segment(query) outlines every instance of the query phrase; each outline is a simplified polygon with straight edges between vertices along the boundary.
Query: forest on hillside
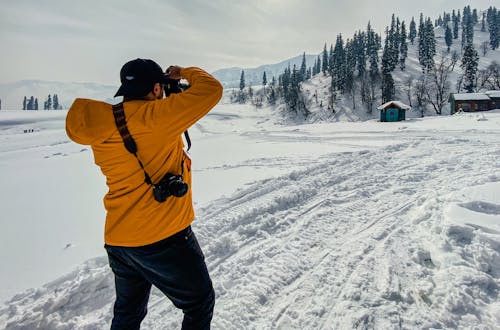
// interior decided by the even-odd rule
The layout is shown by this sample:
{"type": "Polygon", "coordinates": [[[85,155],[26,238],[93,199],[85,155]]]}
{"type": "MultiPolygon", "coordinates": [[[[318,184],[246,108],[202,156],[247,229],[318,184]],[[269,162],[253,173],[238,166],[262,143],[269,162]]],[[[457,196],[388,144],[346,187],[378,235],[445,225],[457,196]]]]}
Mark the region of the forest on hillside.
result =
{"type": "Polygon", "coordinates": [[[336,42],[328,48],[326,43],[312,67],[307,67],[305,53],[300,67],[295,66],[286,68],[284,72],[277,77],[268,78],[264,71],[261,88],[246,86],[244,70],[241,73],[239,89],[234,90],[231,96],[231,102],[242,103],[250,102],[259,108],[266,103],[271,106],[284,105],[285,112],[297,117],[306,118],[310,115],[307,96],[303,92],[303,85],[319,76],[328,77],[328,93],[320,102],[315,92],[316,102],[335,113],[336,103],[350,101],[352,109],[359,105],[370,115],[377,105],[403,96],[410,105],[424,113],[426,109],[432,109],[436,114],[440,115],[448,101],[450,93],[471,92],[500,89],[500,65],[493,59],[484,69],[479,66],[480,55],[485,56],[488,52],[497,50],[500,42],[500,12],[495,6],[482,11],[467,6],[460,10],[445,12],[436,19],[427,18],[421,13],[417,23],[413,17],[408,24],[393,14],[390,24],[385,28],[385,38],[375,32],[369,21],[365,30],[356,31],[351,38],[346,39],[340,34],[336,37],[336,42]],[[396,84],[394,76],[408,70],[409,48],[415,49],[415,56],[419,66],[417,75],[413,72],[403,75],[404,79],[396,84]],[[475,30],[488,35],[488,40],[477,43],[474,39],[475,30]],[[444,52],[437,52],[437,42],[445,42],[444,52]],[[444,32],[444,38],[435,34],[438,29],[444,32]],[[456,76],[451,75],[456,71],[460,73],[456,76]]]}

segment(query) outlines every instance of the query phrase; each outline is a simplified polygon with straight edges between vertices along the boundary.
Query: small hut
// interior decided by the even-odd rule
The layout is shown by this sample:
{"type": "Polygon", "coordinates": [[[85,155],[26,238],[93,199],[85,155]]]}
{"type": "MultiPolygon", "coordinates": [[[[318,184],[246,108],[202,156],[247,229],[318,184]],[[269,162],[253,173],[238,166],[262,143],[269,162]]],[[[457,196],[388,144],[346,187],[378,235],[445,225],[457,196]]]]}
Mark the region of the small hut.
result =
{"type": "Polygon", "coordinates": [[[399,101],[390,101],[378,107],[377,109],[380,110],[380,122],[387,122],[404,121],[406,117],[406,110],[410,110],[411,107],[399,101]]]}

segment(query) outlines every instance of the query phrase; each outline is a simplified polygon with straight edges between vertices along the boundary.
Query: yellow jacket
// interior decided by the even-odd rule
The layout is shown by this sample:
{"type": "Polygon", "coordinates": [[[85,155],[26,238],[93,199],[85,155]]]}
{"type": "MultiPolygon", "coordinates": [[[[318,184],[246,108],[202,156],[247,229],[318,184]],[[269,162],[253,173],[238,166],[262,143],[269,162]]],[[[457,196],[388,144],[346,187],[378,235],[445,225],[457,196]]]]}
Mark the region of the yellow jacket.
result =
{"type": "Polygon", "coordinates": [[[124,109],[128,128],[137,145],[138,155],[153,183],[158,183],[166,173],[180,174],[182,162],[184,167],[184,180],[189,186],[189,192],[181,198],[170,197],[163,203],[157,202],[153,196],[152,187],[144,182],[144,173],[134,155],[126,150],[115,123],[111,105],[104,102],[86,99],[76,99],[68,112],[66,120],[66,132],[70,139],[78,143],[91,146],[94,154],[95,161],[106,177],[109,190],[104,199],[104,204],[107,211],[105,230],[105,243],[109,245],[124,246],[141,246],[153,243],[175,234],[190,225],[194,218],[191,190],[191,167],[190,160],[183,149],[182,133],[212,109],[222,97],[222,86],[213,76],[198,68],[183,68],[180,75],[189,82],[191,87],[181,94],[172,94],[167,98],[152,101],[136,100],[125,102],[124,109]]]}

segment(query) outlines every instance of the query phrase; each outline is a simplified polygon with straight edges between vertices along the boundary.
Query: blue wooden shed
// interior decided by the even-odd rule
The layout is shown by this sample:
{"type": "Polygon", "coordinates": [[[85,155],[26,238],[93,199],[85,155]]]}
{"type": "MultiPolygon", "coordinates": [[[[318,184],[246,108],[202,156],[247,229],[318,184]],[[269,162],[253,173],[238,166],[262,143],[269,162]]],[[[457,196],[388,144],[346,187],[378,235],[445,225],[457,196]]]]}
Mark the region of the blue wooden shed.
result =
{"type": "Polygon", "coordinates": [[[410,110],[411,107],[399,101],[390,101],[378,107],[377,109],[380,110],[380,122],[389,122],[404,121],[406,117],[406,110],[410,110]]]}

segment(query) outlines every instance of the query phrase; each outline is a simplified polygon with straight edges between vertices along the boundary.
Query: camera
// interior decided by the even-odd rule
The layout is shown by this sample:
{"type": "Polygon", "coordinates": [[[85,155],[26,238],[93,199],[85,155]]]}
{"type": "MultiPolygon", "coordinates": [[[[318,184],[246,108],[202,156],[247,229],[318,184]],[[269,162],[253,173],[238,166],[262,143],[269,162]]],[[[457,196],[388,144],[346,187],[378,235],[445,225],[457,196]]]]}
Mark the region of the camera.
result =
{"type": "Polygon", "coordinates": [[[165,81],[164,86],[165,97],[167,97],[171,94],[180,93],[182,92],[181,86],[180,79],[172,79],[165,77],[165,81]]]}
{"type": "Polygon", "coordinates": [[[183,197],[188,191],[188,184],[184,182],[182,176],[168,173],[160,180],[159,184],[153,184],[153,191],[155,200],[159,202],[163,202],[170,196],[179,197],[183,197]]]}

